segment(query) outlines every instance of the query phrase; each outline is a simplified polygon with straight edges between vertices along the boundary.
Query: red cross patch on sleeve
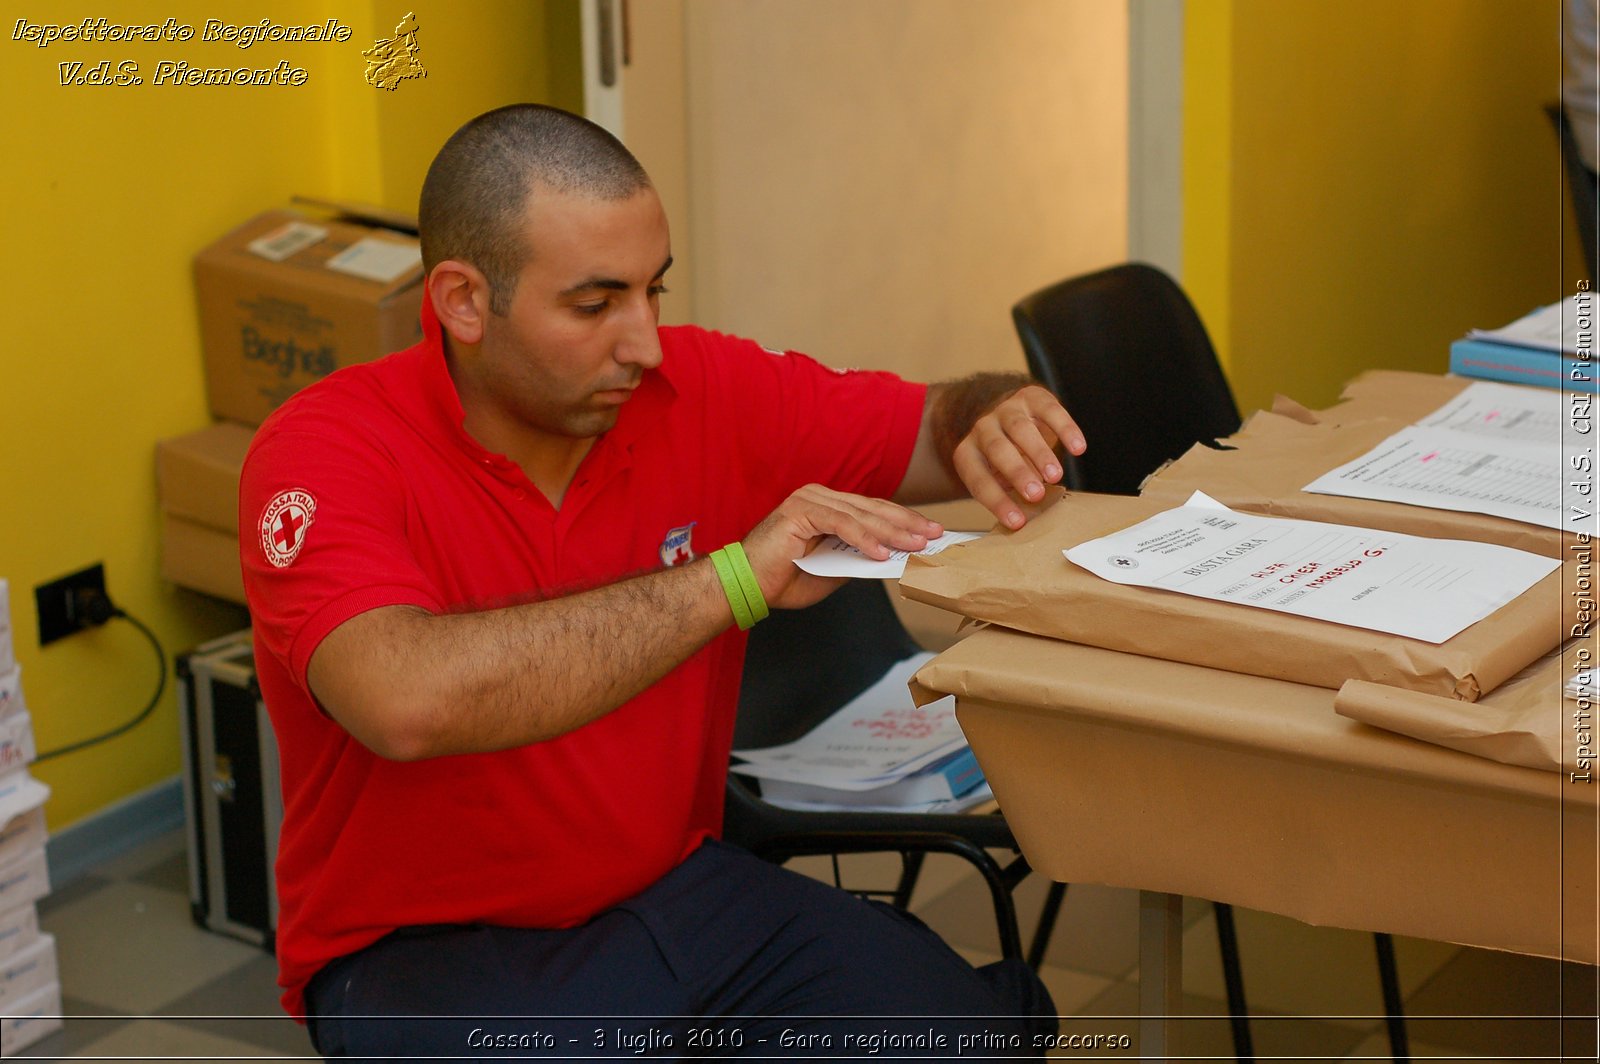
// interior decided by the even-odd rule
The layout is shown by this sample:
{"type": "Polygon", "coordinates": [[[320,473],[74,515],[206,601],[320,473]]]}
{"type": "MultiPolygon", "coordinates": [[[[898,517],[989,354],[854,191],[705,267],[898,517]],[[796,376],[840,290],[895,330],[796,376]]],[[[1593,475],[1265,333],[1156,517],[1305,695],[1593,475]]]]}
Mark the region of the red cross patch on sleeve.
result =
{"type": "Polygon", "coordinates": [[[291,489],[274,496],[265,507],[259,524],[260,542],[267,560],[275,567],[284,568],[294,561],[305,541],[307,532],[313,521],[316,505],[315,497],[303,489],[291,489]]]}

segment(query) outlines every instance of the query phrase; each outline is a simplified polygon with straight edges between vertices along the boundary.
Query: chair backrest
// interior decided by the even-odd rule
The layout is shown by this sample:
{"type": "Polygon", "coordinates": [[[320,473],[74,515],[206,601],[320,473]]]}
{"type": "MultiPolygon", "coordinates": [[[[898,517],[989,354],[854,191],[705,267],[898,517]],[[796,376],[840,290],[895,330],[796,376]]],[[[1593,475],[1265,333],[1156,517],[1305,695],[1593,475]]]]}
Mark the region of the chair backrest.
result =
{"type": "Polygon", "coordinates": [[[1068,489],[1134,495],[1145,477],[1198,442],[1210,443],[1235,431],[1241,425],[1238,409],[1202,323],[1182,290],[1160,269],[1135,262],[1054,284],[1024,298],[1011,311],[1032,375],[1061,399],[1083,430],[1089,448],[1082,457],[1066,456],[1064,481],[1068,489]]]}
{"type": "Polygon", "coordinates": [[[740,694],[734,744],[736,749],[774,745],[797,739],[879,679],[895,663],[921,650],[904,627],[881,580],[851,580],[824,600],[803,610],[777,611],[751,631],[740,694]]]}
{"type": "Polygon", "coordinates": [[[1597,243],[1600,239],[1600,185],[1595,174],[1589,171],[1583,161],[1569,117],[1560,105],[1548,105],[1545,109],[1554,126],[1560,143],[1577,224],[1582,238],[1583,249],[1590,278],[1597,279],[1597,243]]]}

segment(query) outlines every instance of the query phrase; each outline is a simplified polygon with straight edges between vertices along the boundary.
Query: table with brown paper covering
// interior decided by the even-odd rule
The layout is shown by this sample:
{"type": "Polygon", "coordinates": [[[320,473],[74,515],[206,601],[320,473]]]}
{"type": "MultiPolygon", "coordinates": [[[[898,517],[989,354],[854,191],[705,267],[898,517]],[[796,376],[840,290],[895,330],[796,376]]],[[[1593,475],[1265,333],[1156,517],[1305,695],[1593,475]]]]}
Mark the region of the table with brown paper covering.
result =
{"type": "MultiPolygon", "coordinates": [[[[1586,963],[1600,963],[1600,782],[1594,778],[1593,738],[1560,690],[1581,648],[1600,658],[1592,627],[1574,632],[1568,590],[1592,571],[1591,537],[1486,516],[1305,493],[1299,488],[1445,403],[1471,381],[1380,371],[1358,377],[1335,408],[1312,412],[1287,399],[1247,421],[1226,452],[1198,447],[1145,482],[1143,498],[1113,501],[1131,524],[1200,490],[1239,510],[1501,544],[1564,559],[1558,593],[1512,627],[1525,633],[1547,614],[1550,634],[1517,651],[1478,694],[1389,677],[1322,676],[1316,667],[1296,666],[1311,683],[1192,663],[1138,654],[1138,641],[1077,638],[1073,631],[1096,622],[1057,610],[1041,625],[1035,607],[1051,593],[1037,581],[1045,545],[1028,542],[1051,525],[1085,525],[1084,517],[1031,522],[1011,552],[990,544],[978,565],[1011,591],[918,563],[907,568],[911,596],[993,621],[924,666],[913,683],[924,695],[955,694],[959,719],[1031,864],[1055,880],[1141,889],[1141,1011],[1150,1022],[1178,1002],[1174,897],[1190,895],[1288,916],[1310,924],[1407,935],[1586,963]],[[1016,623],[1055,638],[1002,626],[1016,623]]],[[[1172,1052],[1171,1029],[1146,1023],[1141,1054],[1172,1052]]],[[[1146,624],[1159,629],[1177,618],[1156,616],[1146,624]]],[[[1112,616],[1112,626],[1131,631],[1127,617],[1112,616]]]]}

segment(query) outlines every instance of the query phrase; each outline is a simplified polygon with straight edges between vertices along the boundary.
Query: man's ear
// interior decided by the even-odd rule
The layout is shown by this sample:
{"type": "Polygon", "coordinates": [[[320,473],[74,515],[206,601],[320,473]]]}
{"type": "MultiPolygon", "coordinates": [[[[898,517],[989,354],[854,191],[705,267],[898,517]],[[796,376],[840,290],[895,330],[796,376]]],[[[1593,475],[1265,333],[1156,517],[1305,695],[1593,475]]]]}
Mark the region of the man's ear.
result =
{"type": "Polygon", "coordinates": [[[427,293],[441,326],[457,344],[474,345],[481,343],[484,333],[485,321],[490,313],[491,292],[487,280],[481,272],[469,264],[456,260],[445,260],[434,267],[427,280],[427,293]]]}

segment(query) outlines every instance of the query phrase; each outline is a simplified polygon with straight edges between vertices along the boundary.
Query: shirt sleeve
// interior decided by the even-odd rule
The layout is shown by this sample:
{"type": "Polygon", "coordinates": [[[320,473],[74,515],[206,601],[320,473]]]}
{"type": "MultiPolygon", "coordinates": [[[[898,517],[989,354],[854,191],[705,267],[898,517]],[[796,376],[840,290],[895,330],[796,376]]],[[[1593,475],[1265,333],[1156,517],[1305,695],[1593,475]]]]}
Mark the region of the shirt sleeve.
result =
{"type": "Polygon", "coordinates": [[[883,499],[895,494],[906,474],[922,420],[926,387],[884,371],[835,369],[799,352],[775,352],[750,341],[707,332],[704,341],[713,348],[705,381],[712,409],[733,410],[730,429],[738,450],[736,465],[746,492],[761,498],[764,514],[799,486],[809,483],[883,499]]]}
{"type": "Polygon", "coordinates": [[[268,650],[309,695],[304,674],[312,652],[328,633],[355,615],[380,606],[406,604],[440,613],[440,598],[419,567],[407,541],[407,493],[397,464],[374,445],[347,431],[273,430],[270,424],[253,444],[242,471],[240,495],[240,539],[243,580],[258,644],[268,650]]]}

